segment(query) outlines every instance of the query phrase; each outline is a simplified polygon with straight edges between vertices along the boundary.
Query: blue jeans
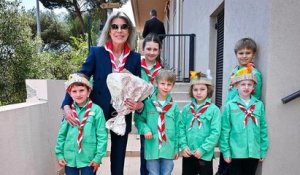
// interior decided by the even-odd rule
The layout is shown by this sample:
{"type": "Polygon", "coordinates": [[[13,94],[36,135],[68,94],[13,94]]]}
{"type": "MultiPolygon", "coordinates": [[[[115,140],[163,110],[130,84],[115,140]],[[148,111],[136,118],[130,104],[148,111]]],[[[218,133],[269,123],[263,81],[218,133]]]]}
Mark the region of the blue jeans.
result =
{"type": "Polygon", "coordinates": [[[73,167],[71,167],[65,166],[65,171],[66,175],[79,175],[79,172],[81,172],[81,175],[96,175],[96,172],[93,172],[93,167],[89,167],[89,166],[81,168],[73,167]]]}
{"type": "Polygon", "coordinates": [[[160,159],[151,160],[147,160],[146,165],[147,163],[147,168],[149,172],[149,175],[171,175],[172,171],[174,167],[174,164],[173,159],[169,159],[159,158],[160,159]]]}

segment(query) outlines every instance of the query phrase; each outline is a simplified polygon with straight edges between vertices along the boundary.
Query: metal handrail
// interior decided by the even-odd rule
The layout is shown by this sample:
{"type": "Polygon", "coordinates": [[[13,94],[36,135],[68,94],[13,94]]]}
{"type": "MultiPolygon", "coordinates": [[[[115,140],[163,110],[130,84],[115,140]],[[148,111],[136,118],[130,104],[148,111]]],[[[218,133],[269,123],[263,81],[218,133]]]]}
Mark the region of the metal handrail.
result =
{"type": "Polygon", "coordinates": [[[281,99],[282,103],[285,104],[299,97],[300,97],[300,90],[298,91],[293,93],[281,99]]]}
{"type": "Polygon", "coordinates": [[[175,71],[177,76],[176,81],[179,82],[189,82],[189,71],[194,70],[195,56],[195,39],[196,35],[194,34],[169,34],[161,35],[163,34],[159,34],[157,35],[164,38],[163,43],[163,49],[161,55],[163,59],[162,61],[164,67],[167,68],[171,69],[175,71]]]}

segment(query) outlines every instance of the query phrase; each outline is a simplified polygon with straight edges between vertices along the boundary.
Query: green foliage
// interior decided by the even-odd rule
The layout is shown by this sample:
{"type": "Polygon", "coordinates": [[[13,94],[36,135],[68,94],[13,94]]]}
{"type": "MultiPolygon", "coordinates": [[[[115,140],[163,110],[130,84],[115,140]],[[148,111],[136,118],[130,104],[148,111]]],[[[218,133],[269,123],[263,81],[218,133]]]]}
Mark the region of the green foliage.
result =
{"type": "Polygon", "coordinates": [[[24,102],[26,98],[25,79],[30,70],[30,63],[35,54],[37,50],[37,42],[32,39],[31,30],[29,26],[30,21],[24,11],[24,9],[20,9],[18,1],[10,1],[0,0],[0,62],[1,66],[0,73],[0,104],[3,105],[14,103],[24,102]]]}
{"type": "MultiPolygon", "coordinates": [[[[61,49],[62,46],[70,42],[70,31],[69,26],[64,20],[63,22],[62,16],[56,14],[52,11],[46,10],[48,11],[40,11],[41,36],[41,38],[43,42],[43,48],[47,50],[57,50],[61,49]]],[[[27,13],[30,18],[30,26],[33,33],[33,36],[36,37],[37,33],[37,26],[36,22],[35,9],[31,9],[27,13]]]]}
{"type": "Polygon", "coordinates": [[[41,52],[43,53],[37,55],[32,63],[31,68],[31,72],[29,76],[30,78],[37,79],[67,79],[70,74],[79,71],[83,62],[87,56],[88,54],[88,44],[86,40],[81,37],[77,38],[75,37],[71,37],[71,41],[72,49],[70,52],[41,52]]]}
{"type": "Polygon", "coordinates": [[[41,14],[41,37],[43,41],[45,44],[49,44],[62,43],[69,42],[69,38],[70,38],[68,26],[64,23],[58,20],[58,16],[53,13],[55,12],[51,11],[47,11],[42,13],[41,14]]]}
{"type": "MultiPolygon", "coordinates": [[[[78,30],[79,30],[81,35],[87,31],[86,25],[86,21],[84,21],[84,15],[96,13],[98,14],[97,18],[101,21],[106,21],[106,14],[107,10],[105,9],[100,8],[101,3],[106,3],[106,0],[55,0],[39,0],[43,5],[46,8],[51,9],[60,8],[64,8],[68,10],[71,16],[72,16],[78,20],[78,25],[81,27],[72,28],[78,30]]],[[[129,0],[112,0],[111,2],[115,3],[119,3],[123,5],[129,0]]],[[[78,36],[76,35],[75,35],[73,36],[78,36]]]]}
{"type": "MultiPolygon", "coordinates": [[[[42,31],[40,39],[35,39],[36,28],[34,11],[25,12],[23,8],[20,8],[20,2],[14,1],[0,0],[0,63],[1,67],[0,72],[0,106],[15,103],[24,102],[26,98],[25,79],[66,79],[72,73],[79,71],[83,62],[88,54],[88,47],[87,36],[77,35],[80,33],[80,26],[74,22],[78,18],[70,18],[70,21],[57,17],[53,12],[41,12],[41,25],[42,31]],[[55,48],[37,54],[38,48],[41,48],[42,44],[55,48]],[[62,42],[56,49],[52,44],[62,42]],[[76,32],[75,28],[79,28],[76,32]],[[68,49],[61,49],[63,47],[68,49]]],[[[87,21],[87,16],[91,16],[93,20],[91,24],[93,44],[95,45],[99,33],[100,21],[99,15],[103,13],[95,11],[89,11],[89,14],[85,13],[84,17],[85,25],[88,25],[87,21]]]]}

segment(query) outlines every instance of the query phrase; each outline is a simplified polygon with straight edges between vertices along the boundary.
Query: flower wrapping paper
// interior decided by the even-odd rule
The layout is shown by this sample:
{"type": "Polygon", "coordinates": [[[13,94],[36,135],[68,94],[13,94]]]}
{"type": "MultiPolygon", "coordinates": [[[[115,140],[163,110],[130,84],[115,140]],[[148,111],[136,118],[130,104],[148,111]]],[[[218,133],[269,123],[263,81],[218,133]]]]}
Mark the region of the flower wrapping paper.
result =
{"type": "Polygon", "coordinates": [[[134,101],[141,101],[148,97],[153,91],[153,86],[149,83],[142,79],[130,73],[110,73],[107,78],[107,85],[111,95],[112,101],[112,105],[116,111],[116,116],[110,119],[106,123],[106,128],[111,130],[119,135],[124,135],[126,128],[125,115],[126,115],[132,112],[126,105],[125,102],[126,99],[131,99],[134,101]]]}

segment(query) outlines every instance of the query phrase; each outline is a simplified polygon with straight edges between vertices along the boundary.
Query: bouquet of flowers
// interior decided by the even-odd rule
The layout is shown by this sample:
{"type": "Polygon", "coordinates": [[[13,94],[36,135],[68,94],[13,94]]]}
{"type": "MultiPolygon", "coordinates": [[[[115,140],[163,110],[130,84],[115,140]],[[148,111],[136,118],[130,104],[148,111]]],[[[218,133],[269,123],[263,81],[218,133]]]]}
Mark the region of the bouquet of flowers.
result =
{"type": "Polygon", "coordinates": [[[112,105],[116,111],[116,116],[110,119],[106,123],[106,127],[114,132],[119,135],[124,135],[126,127],[125,116],[126,115],[132,112],[126,105],[125,102],[126,99],[131,99],[134,101],[141,101],[148,97],[153,91],[153,86],[149,83],[142,79],[130,73],[110,73],[107,78],[107,85],[111,95],[112,99],[112,105]]]}

